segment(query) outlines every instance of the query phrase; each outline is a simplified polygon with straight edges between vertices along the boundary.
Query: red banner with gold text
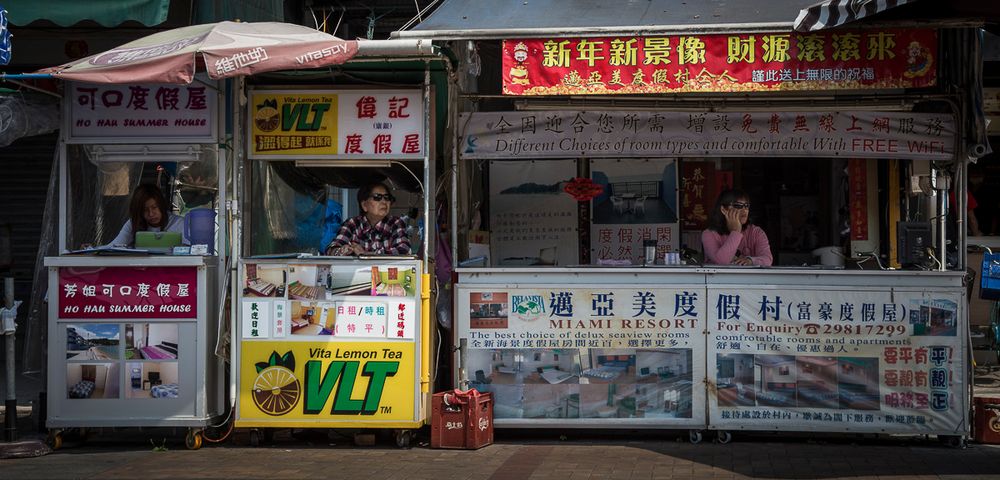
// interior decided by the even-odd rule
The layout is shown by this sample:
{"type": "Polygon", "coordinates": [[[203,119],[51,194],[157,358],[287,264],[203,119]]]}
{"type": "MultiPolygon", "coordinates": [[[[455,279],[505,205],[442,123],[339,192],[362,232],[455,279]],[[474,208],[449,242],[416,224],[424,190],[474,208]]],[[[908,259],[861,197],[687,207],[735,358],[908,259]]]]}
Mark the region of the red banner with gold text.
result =
{"type": "Polygon", "coordinates": [[[514,39],[503,41],[503,93],[511,95],[646,94],[688,92],[723,92],[914,88],[934,86],[936,82],[937,32],[931,29],[868,29],[809,33],[769,33],[612,37],[514,39]]]}

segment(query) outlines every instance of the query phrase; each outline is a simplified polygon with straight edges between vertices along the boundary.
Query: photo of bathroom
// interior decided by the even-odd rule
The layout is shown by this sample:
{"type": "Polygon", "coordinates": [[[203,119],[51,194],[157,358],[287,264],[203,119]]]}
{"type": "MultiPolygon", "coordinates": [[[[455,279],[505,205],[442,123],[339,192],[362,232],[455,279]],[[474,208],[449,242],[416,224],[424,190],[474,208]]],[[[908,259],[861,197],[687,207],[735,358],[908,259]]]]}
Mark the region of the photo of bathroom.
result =
{"type": "Polygon", "coordinates": [[[692,355],[690,349],[637,350],[629,349],[495,349],[491,350],[471,350],[465,359],[471,387],[494,393],[494,412],[497,418],[690,418],[692,413],[692,355]]]}

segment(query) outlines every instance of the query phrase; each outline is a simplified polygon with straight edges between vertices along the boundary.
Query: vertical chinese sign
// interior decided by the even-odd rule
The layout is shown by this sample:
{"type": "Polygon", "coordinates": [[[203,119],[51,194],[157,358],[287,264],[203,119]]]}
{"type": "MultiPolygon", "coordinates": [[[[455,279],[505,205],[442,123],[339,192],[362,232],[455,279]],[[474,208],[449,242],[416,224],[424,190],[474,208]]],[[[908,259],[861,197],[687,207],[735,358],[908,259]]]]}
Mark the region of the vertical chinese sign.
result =
{"type": "Polygon", "coordinates": [[[708,372],[716,372],[709,400],[710,423],[722,429],[849,431],[908,433],[947,433],[961,430],[965,414],[965,366],[960,306],[963,302],[960,294],[874,289],[825,291],[806,289],[763,290],[739,288],[709,288],[708,372]]]}
{"type": "Polygon", "coordinates": [[[458,312],[468,312],[468,321],[457,321],[457,339],[465,345],[463,362],[471,387],[494,394],[494,414],[498,422],[568,424],[607,419],[619,424],[702,426],[705,418],[704,290],[679,288],[639,288],[635,286],[609,286],[601,288],[575,288],[458,285],[458,312]]]}
{"type": "Polygon", "coordinates": [[[867,164],[866,160],[854,158],[848,160],[848,172],[850,195],[850,203],[851,239],[861,241],[868,240],[868,187],[867,164]]]}
{"type": "Polygon", "coordinates": [[[251,93],[249,118],[251,134],[249,139],[251,158],[264,159],[422,159],[425,153],[424,117],[426,113],[422,93],[418,90],[256,90],[251,93]]]}
{"type": "Polygon", "coordinates": [[[504,40],[502,47],[503,93],[509,95],[647,94],[654,93],[777,91],[907,88],[931,87],[936,84],[938,51],[937,31],[928,29],[867,29],[804,33],[777,32],[765,33],[517,39],[504,40]]]}
{"type": "Polygon", "coordinates": [[[681,224],[683,229],[696,231],[706,229],[708,216],[714,206],[715,199],[717,195],[715,185],[716,175],[714,162],[684,161],[681,165],[681,186],[680,190],[681,206],[681,224]]]}
{"type": "Polygon", "coordinates": [[[126,138],[160,143],[171,142],[214,143],[217,136],[216,114],[217,110],[217,95],[210,81],[208,85],[200,83],[185,86],[164,84],[121,84],[115,85],[71,83],[68,88],[70,97],[69,139],[77,142],[96,141],[111,138],[126,138]]]}

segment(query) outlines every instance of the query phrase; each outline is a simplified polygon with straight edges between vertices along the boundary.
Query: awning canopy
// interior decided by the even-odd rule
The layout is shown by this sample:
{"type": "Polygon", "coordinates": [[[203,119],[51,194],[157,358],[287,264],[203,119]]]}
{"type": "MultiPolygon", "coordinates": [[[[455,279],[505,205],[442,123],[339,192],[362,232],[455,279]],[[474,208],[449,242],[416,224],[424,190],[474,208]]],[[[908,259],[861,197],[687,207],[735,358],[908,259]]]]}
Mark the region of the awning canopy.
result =
{"type": "Polygon", "coordinates": [[[795,30],[805,32],[835,27],[879,13],[891,8],[917,0],[824,0],[801,10],[795,22],[795,30]]]}
{"type": "Polygon", "coordinates": [[[61,26],[71,26],[87,19],[106,27],[113,27],[128,21],[137,22],[148,27],[161,24],[167,21],[171,0],[48,0],[44,1],[34,0],[7,0],[2,3],[8,12],[11,24],[23,26],[38,20],[46,20],[61,26]]]}
{"type": "Polygon", "coordinates": [[[800,10],[813,4],[817,0],[635,0],[619,1],[597,0],[493,0],[489,2],[474,0],[445,0],[431,15],[411,30],[392,33],[394,37],[406,38],[459,39],[488,39],[630,34],[635,35],[661,33],[713,33],[767,31],[790,31],[800,10]]]}

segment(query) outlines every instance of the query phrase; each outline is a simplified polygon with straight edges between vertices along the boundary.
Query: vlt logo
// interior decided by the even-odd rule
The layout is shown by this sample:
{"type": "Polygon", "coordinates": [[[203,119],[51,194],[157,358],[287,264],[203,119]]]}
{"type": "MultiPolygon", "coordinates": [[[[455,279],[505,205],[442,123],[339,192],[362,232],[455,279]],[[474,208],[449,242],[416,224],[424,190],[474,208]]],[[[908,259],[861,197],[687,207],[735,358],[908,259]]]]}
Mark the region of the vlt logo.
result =
{"type": "Polygon", "coordinates": [[[358,415],[391,414],[391,406],[380,406],[386,380],[395,375],[399,367],[399,361],[368,361],[362,366],[360,361],[331,361],[324,370],[322,360],[310,360],[305,363],[305,389],[295,375],[295,355],[290,351],[281,356],[273,351],[268,361],[255,363],[258,374],[251,389],[254,403],[261,412],[273,416],[282,416],[292,411],[303,397],[302,413],[309,415],[320,414],[332,396],[334,400],[329,414],[346,415],[358,415]],[[363,399],[352,398],[355,384],[362,377],[367,377],[368,383],[363,399]]]}
{"type": "Polygon", "coordinates": [[[331,108],[330,102],[299,102],[297,103],[286,103],[281,106],[281,130],[286,132],[294,130],[297,131],[320,131],[324,116],[331,108]]]}
{"type": "Polygon", "coordinates": [[[539,319],[545,312],[544,301],[541,295],[511,295],[512,311],[517,318],[523,321],[533,321],[539,319]]]}

